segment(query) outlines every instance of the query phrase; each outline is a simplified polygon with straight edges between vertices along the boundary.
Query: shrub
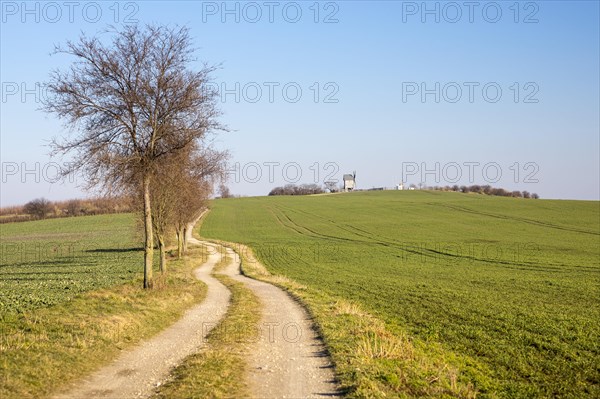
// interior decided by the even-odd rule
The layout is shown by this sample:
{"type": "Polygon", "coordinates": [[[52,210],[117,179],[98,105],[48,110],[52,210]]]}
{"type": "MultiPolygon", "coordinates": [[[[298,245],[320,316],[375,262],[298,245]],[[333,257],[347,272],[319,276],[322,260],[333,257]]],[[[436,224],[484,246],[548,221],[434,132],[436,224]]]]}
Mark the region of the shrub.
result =
{"type": "Polygon", "coordinates": [[[27,203],[24,207],[24,211],[28,214],[35,218],[43,219],[53,210],[52,204],[50,201],[44,198],[39,198],[31,201],[27,203]]]}

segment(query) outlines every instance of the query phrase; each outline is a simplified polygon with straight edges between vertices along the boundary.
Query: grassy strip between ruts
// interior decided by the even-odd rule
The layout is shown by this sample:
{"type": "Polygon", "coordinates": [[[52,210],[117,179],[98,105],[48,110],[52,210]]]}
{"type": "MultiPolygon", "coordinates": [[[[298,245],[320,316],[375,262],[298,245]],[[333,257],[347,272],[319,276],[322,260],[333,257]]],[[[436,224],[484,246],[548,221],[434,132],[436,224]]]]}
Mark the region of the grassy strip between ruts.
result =
{"type": "Polygon", "coordinates": [[[361,309],[357,304],[318,291],[302,285],[284,276],[272,275],[256,258],[251,248],[241,244],[215,240],[209,240],[232,248],[240,255],[243,275],[273,284],[287,291],[305,307],[315,322],[334,364],[337,378],[346,397],[353,398],[415,397],[452,397],[473,398],[477,396],[477,392],[470,383],[461,381],[458,371],[450,365],[453,359],[445,359],[440,348],[409,339],[406,335],[402,336],[389,332],[383,321],[361,309]],[[431,356],[435,352],[437,356],[431,356]]]}
{"type": "Polygon", "coordinates": [[[156,334],[180,318],[186,309],[202,301],[206,294],[206,286],[193,276],[193,270],[205,261],[202,257],[207,253],[200,248],[191,248],[187,256],[180,260],[174,260],[169,263],[170,270],[167,275],[157,277],[154,290],[142,290],[140,279],[110,288],[84,293],[66,303],[0,319],[0,396],[4,399],[48,396],[105,364],[118,355],[120,351],[156,334]]]}
{"type": "Polygon", "coordinates": [[[232,292],[231,302],[225,317],[208,335],[208,349],[190,356],[179,366],[173,370],[171,380],[157,390],[154,398],[176,399],[183,398],[201,398],[248,397],[248,392],[244,376],[246,372],[246,363],[244,359],[248,345],[257,339],[257,326],[261,316],[259,299],[241,283],[219,272],[229,264],[230,258],[223,256],[221,262],[216,266],[214,275],[232,292]]]}

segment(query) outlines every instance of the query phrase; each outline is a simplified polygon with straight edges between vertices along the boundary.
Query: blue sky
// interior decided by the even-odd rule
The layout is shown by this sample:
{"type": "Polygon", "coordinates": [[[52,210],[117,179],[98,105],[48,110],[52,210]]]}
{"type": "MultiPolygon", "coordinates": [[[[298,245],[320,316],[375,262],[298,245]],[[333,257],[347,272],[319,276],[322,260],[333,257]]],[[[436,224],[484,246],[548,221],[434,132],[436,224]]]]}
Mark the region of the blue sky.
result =
{"type": "Polygon", "coordinates": [[[41,195],[53,200],[85,196],[74,182],[51,184],[62,159],[49,159],[48,139],[67,132],[58,120],[37,110],[43,92],[35,90],[36,83],[45,81],[53,68],[65,68],[72,60],[65,56],[49,56],[55,44],[76,39],[81,31],[94,36],[108,26],[132,22],[188,25],[197,47],[199,60],[223,66],[214,75],[215,84],[226,90],[221,99],[222,120],[232,131],[214,136],[215,145],[232,153],[229,185],[235,195],[265,195],[274,186],[289,183],[322,183],[325,178],[341,179],[342,174],[356,171],[359,188],[394,186],[403,180],[408,184],[444,185],[478,183],[536,192],[543,198],[600,199],[599,8],[597,1],[473,2],[383,2],[203,2],[197,1],[87,2],[2,2],[0,59],[2,90],[0,120],[2,172],[1,206],[19,204],[41,195]]]}

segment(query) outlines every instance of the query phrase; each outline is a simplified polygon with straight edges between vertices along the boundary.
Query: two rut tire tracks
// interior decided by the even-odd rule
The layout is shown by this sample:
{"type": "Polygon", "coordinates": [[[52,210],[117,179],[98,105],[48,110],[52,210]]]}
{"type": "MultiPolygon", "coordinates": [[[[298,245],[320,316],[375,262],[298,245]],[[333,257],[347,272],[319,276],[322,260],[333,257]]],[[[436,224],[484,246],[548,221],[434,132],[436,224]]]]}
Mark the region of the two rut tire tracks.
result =
{"type": "Polygon", "coordinates": [[[147,340],[124,352],[110,364],[103,367],[86,378],[75,383],[70,390],[54,397],[59,399],[74,398],[144,398],[152,395],[156,387],[168,380],[171,369],[183,362],[187,356],[207,349],[206,336],[220,322],[227,312],[231,296],[230,291],[212,275],[213,269],[226,254],[232,260],[222,273],[242,283],[258,297],[262,304],[262,317],[257,329],[260,333],[259,338],[248,346],[246,361],[248,366],[248,375],[238,377],[247,379],[250,397],[271,398],[304,398],[330,396],[339,396],[332,364],[306,310],[282,290],[270,284],[240,275],[240,264],[237,254],[231,249],[188,237],[189,244],[206,245],[210,253],[207,262],[195,270],[195,277],[207,284],[207,295],[203,302],[188,310],[181,319],[151,339],[147,340]]]}

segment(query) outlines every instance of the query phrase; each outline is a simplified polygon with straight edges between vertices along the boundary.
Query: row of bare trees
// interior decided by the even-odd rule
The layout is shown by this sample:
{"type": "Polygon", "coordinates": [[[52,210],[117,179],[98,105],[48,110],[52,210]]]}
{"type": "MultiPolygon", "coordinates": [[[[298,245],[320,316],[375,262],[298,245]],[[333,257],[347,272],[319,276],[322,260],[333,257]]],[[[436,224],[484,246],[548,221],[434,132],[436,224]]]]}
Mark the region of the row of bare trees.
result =
{"type": "MultiPolygon", "coordinates": [[[[493,187],[490,185],[478,185],[464,186],[455,185],[453,186],[440,186],[426,187],[426,189],[441,191],[450,191],[466,193],[474,193],[496,196],[515,197],[513,198],[540,199],[539,195],[525,190],[521,191],[516,190],[512,191],[501,188],[493,187]]],[[[410,186],[416,188],[414,184],[410,186]]]]}
{"type": "Polygon", "coordinates": [[[144,288],[152,288],[152,269],[155,241],[159,250],[161,271],[166,271],[165,245],[167,236],[173,230],[179,238],[180,255],[185,249],[185,235],[187,227],[201,212],[215,179],[221,176],[226,154],[212,149],[207,143],[210,134],[225,129],[218,121],[217,94],[209,80],[215,67],[197,63],[188,28],[149,26],[127,26],[119,31],[112,28],[97,37],[80,36],[79,40],[55,47],[55,54],[65,54],[76,58],[68,70],[54,70],[47,85],[44,109],[62,119],[73,134],[52,141],[53,155],[70,155],[70,167],[65,174],[84,170],[90,187],[99,187],[108,192],[126,193],[135,198],[141,211],[144,236],[144,288]]]}
{"type": "Polygon", "coordinates": [[[4,207],[0,209],[0,223],[22,222],[39,219],[67,217],[116,213],[133,212],[132,204],[128,197],[119,196],[121,197],[105,197],[81,199],[74,199],[63,201],[51,201],[45,198],[38,198],[30,201],[24,205],[4,207]]]}
{"type": "Polygon", "coordinates": [[[322,187],[316,184],[305,184],[299,185],[289,184],[282,187],[276,187],[271,190],[268,195],[270,196],[281,195],[303,195],[320,194],[325,192],[322,187]]]}
{"type": "Polygon", "coordinates": [[[168,237],[176,237],[178,258],[182,256],[187,250],[187,243],[188,229],[206,207],[207,200],[212,191],[214,183],[218,180],[222,180],[226,165],[227,153],[214,150],[210,148],[198,149],[193,144],[167,157],[157,163],[157,167],[152,176],[150,187],[151,199],[152,224],[157,246],[160,253],[160,272],[166,272],[166,250],[168,237]]]}

